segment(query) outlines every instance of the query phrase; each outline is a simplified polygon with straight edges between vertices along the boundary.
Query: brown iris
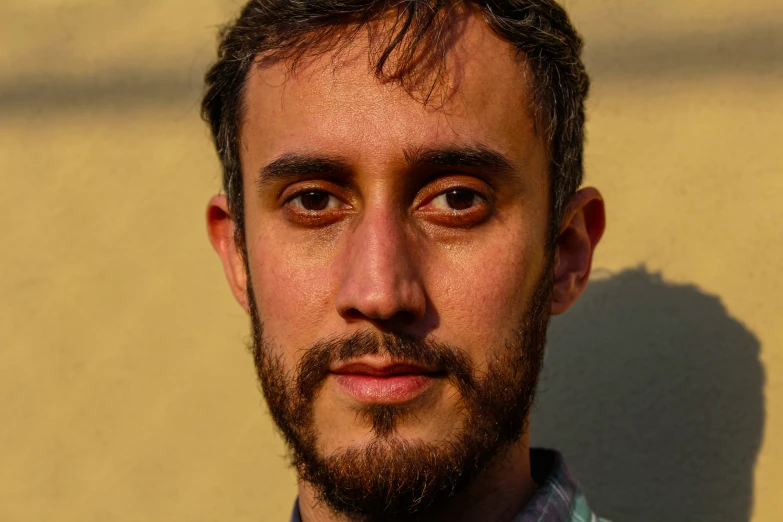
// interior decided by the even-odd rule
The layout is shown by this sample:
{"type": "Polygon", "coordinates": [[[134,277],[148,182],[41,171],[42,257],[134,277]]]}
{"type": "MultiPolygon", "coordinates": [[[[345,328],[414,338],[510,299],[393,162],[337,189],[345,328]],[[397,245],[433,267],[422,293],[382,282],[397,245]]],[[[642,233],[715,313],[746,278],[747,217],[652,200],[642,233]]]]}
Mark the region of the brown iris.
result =
{"type": "Polygon", "coordinates": [[[457,210],[465,210],[471,207],[475,202],[475,195],[472,191],[460,190],[453,190],[446,193],[446,201],[450,208],[457,210]]]}
{"type": "Polygon", "coordinates": [[[301,205],[305,210],[312,211],[318,211],[323,210],[328,206],[330,195],[325,192],[314,191],[312,192],[305,193],[300,196],[301,200],[301,205]]]}

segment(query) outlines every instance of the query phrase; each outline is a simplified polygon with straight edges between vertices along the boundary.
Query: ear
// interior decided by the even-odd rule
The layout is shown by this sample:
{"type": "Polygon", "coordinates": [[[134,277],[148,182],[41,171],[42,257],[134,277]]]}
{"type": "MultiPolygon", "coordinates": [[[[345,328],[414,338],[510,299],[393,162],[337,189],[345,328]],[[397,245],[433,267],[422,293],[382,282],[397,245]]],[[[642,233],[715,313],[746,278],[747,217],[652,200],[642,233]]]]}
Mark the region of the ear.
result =
{"type": "Polygon", "coordinates": [[[247,281],[244,258],[235,241],[234,230],[234,223],[229,213],[226,195],[215,195],[209,202],[207,210],[207,224],[208,234],[213,247],[220,257],[232,292],[236,301],[250,314],[247,290],[247,281]]]}
{"type": "Polygon", "coordinates": [[[605,212],[603,200],[599,192],[594,188],[588,187],[580,190],[573,196],[564,213],[557,243],[555,277],[552,296],[551,314],[555,315],[565,312],[577,299],[582,293],[588,282],[594,250],[604,231],[605,225],[605,212]]]}

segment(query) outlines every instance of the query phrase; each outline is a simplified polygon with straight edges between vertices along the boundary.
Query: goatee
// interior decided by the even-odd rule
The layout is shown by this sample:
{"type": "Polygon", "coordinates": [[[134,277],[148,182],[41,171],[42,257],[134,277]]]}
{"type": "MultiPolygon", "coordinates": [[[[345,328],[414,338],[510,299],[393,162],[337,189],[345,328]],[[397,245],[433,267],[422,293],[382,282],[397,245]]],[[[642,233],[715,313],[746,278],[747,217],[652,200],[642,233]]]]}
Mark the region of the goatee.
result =
{"type": "Polygon", "coordinates": [[[365,330],[346,337],[323,339],[306,350],[296,368],[287,373],[282,361],[283,349],[264,337],[262,323],[252,291],[248,291],[253,331],[252,350],[259,379],[272,416],[290,449],[292,462],[300,478],[312,486],[318,498],[336,513],[367,520],[394,520],[423,519],[461,490],[497,456],[512,446],[524,434],[543,358],[551,295],[553,270],[550,262],[537,284],[520,326],[501,346],[488,349],[486,370],[479,373],[463,350],[431,339],[365,330]],[[406,405],[376,405],[359,408],[358,413],[373,429],[373,437],[368,443],[323,456],[318,449],[318,434],[314,425],[313,403],[326,379],[332,364],[367,355],[381,355],[434,369],[458,390],[462,424],[448,440],[435,442],[405,439],[397,434],[397,427],[416,412],[406,405]]]}

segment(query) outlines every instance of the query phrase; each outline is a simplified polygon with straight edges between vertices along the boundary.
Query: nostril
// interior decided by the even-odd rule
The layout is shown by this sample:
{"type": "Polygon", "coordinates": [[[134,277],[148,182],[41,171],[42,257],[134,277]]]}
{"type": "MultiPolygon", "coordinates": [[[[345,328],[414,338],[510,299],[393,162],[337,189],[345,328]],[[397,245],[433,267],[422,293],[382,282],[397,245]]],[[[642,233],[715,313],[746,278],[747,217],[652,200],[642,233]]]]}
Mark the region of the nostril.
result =
{"type": "Polygon", "coordinates": [[[400,310],[391,314],[377,313],[365,313],[356,308],[350,308],[342,313],[345,319],[354,321],[359,320],[371,321],[379,325],[386,325],[390,327],[394,325],[401,326],[409,326],[415,324],[418,319],[417,315],[412,312],[405,310],[400,310]]]}
{"type": "Polygon", "coordinates": [[[412,312],[407,311],[399,311],[390,318],[389,321],[405,325],[410,325],[416,322],[417,318],[412,312]]]}
{"type": "Polygon", "coordinates": [[[366,315],[361,312],[355,308],[351,308],[342,312],[341,316],[342,315],[345,319],[352,320],[367,319],[366,315]]]}

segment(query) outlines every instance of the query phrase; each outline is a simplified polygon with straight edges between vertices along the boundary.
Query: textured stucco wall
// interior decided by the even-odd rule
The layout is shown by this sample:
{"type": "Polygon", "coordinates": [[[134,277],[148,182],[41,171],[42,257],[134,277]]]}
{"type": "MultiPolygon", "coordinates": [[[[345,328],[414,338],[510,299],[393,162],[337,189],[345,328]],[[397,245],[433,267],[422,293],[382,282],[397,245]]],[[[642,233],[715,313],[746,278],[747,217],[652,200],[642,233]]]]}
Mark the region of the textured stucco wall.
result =
{"type": "MultiPolygon", "coordinates": [[[[204,232],[203,214],[207,198],[219,189],[217,163],[197,111],[200,77],[213,52],[215,29],[240,3],[232,0],[96,1],[6,0],[0,4],[0,163],[4,233],[0,274],[0,521],[285,520],[294,494],[294,477],[285,465],[284,450],[265,413],[245,345],[248,322],[230,296],[204,232]]],[[[597,509],[616,520],[711,520],[767,522],[783,519],[783,338],[778,297],[783,293],[783,6],[761,0],[735,1],[570,0],[566,5],[587,40],[586,59],[595,84],[589,106],[588,182],[601,188],[607,200],[608,230],[596,257],[596,278],[578,306],[553,322],[544,378],[532,426],[534,442],[562,449],[597,509]]]]}

